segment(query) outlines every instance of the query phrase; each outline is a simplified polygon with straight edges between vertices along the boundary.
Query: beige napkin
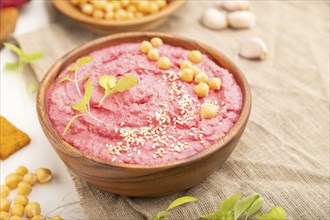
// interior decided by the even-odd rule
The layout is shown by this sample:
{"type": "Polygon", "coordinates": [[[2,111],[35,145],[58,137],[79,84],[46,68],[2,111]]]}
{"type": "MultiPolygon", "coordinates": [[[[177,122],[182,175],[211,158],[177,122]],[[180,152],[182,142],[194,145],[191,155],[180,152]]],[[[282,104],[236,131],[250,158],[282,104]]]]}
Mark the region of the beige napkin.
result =
{"type": "MultiPolygon", "coordinates": [[[[215,1],[189,1],[186,5],[169,19],[167,23],[161,26],[157,31],[179,34],[204,42],[220,50],[236,62],[246,75],[252,89],[253,101],[252,113],[247,128],[234,152],[224,165],[202,183],[188,190],[165,197],[155,198],[130,198],[101,191],[72,175],[84,209],[90,219],[147,219],[168,206],[171,201],[180,196],[187,195],[199,197],[200,201],[173,210],[169,219],[193,219],[217,209],[220,202],[226,197],[238,191],[242,192],[243,196],[253,193],[260,193],[264,198],[265,202],[261,212],[267,212],[274,204],[284,207],[290,219],[328,219],[330,215],[329,202],[329,32],[329,1],[252,1],[252,10],[258,17],[257,27],[249,30],[234,30],[212,31],[205,28],[197,22],[204,8],[215,5],[215,1]],[[245,60],[237,56],[239,43],[255,35],[263,38],[269,47],[269,57],[263,62],[245,60]]],[[[56,23],[42,30],[15,38],[25,51],[43,50],[48,56],[32,65],[39,81],[54,61],[74,47],[98,36],[60,16],[62,23],[56,23]]]]}

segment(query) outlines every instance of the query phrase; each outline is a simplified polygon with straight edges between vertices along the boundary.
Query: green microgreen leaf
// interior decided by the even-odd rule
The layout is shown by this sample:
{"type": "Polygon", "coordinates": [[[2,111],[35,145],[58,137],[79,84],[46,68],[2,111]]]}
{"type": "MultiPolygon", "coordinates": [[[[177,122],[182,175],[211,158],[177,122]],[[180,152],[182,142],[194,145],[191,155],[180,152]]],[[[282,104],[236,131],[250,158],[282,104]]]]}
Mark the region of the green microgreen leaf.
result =
{"type": "Polygon", "coordinates": [[[221,218],[221,214],[220,216],[219,212],[216,212],[212,213],[201,216],[201,218],[208,219],[220,219],[221,218]]]}
{"type": "Polygon", "coordinates": [[[123,92],[128,90],[132,88],[137,84],[138,84],[138,79],[132,76],[126,76],[122,77],[114,87],[113,87],[111,92],[123,92]]]}
{"type": "Polygon", "coordinates": [[[39,59],[43,57],[44,55],[44,53],[40,51],[39,52],[29,53],[30,54],[23,53],[21,57],[21,60],[26,63],[30,63],[31,62],[39,59]]]}
{"type": "Polygon", "coordinates": [[[227,220],[234,220],[234,216],[233,211],[230,210],[226,212],[225,215],[224,219],[227,220]]]}
{"type": "Polygon", "coordinates": [[[79,104],[74,104],[71,106],[74,110],[81,111],[85,111],[85,105],[79,104]]]}
{"type": "Polygon", "coordinates": [[[81,115],[76,115],[72,117],[66,126],[62,134],[62,136],[64,136],[72,124],[75,119],[82,116],[85,116],[87,114],[79,114],[81,115]]]}
{"type": "Polygon", "coordinates": [[[65,76],[60,79],[60,83],[61,83],[70,79],[70,74],[69,74],[65,76]]]}
{"type": "Polygon", "coordinates": [[[105,93],[107,94],[111,92],[109,91],[115,86],[117,81],[115,77],[113,76],[104,75],[99,78],[99,85],[105,89],[105,93]]]}
{"type": "Polygon", "coordinates": [[[278,206],[274,206],[269,212],[261,215],[257,215],[256,218],[259,220],[270,220],[268,219],[275,220],[285,220],[286,218],[286,213],[284,209],[282,207],[278,206]]]}
{"type": "Polygon", "coordinates": [[[168,216],[169,214],[169,212],[167,211],[162,211],[160,212],[155,216],[151,219],[154,220],[160,220],[160,219],[168,216]]]}
{"type": "Polygon", "coordinates": [[[84,96],[86,100],[85,99],[85,104],[88,104],[90,100],[92,93],[92,81],[89,79],[87,82],[84,96]]]}
{"type": "Polygon", "coordinates": [[[86,57],[83,57],[77,60],[76,65],[77,68],[81,68],[80,67],[89,63],[93,61],[93,57],[89,56],[84,56],[86,57]]]}
{"type": "Polygon", "coordinates": [[[193,202],[199,200],[196,197],[186,196],[179,198],[173,201],[166,210],[168,211],[178,206],[182,205],[186,203],[193,202]]]}
{"type": "Polygon", "coordinates": [[[14,71],[19,69],[19,63],[17,62],[13,62],[15,63],[6,63],[4,67],[6,70],[14,71]]]}
{"type": "Polygon", "coordinates": [[[253,203],[250,207],[246,212],[246,214],[245,212],[246,216],[245,220],[249,219],[247,218],[249,217],[258,211],[259,211],[259,210],[262,206],[263,204],[263,200],[261,196],[260,198],[259,198],[253,202],[253,203]]]}
{"type": "Polygon", "coordinates": [[[25,53],[19,48],[15,45],[11,43],[7,42],[5,42],[3,43],[5,47],[9,49],[15,53],[20,57],[25,53]]]}
{"type": "Polygon", "coordinates": [[[220,212],[221,214],[225,214],[226,212],[230,210],[235,206],[238,201],[240,197],[240,193],[239,192],[227,198],[221,203],[220,208],[220,212]]]}
{"type": "Polygon", "coordinates": [[[79,68],[73,67],[67,67],[67,70],[70,71],[75,71],[79,68]]]}
{"type": "Polygon", "coordinates": [[[256,194],[255,195],[251,195],[244,198],[237,202],[237,203],[234,209],[234,218],[235,220],[237,219],[250,208],[255,201],[260,198],[260,195],[256,194]]]}

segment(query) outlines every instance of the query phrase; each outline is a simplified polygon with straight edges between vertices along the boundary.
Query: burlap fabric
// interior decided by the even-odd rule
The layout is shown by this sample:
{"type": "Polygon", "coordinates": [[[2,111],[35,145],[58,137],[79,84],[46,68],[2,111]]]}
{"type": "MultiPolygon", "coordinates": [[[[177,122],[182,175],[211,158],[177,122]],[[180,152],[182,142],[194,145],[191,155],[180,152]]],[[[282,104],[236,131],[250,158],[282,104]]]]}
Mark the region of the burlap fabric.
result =
{"type": "MultiPolygon", "coordinates": [[[[84,209],[89,219],[144,219],[149,218],[166,207],[174,199],[180,196],[189,195],[198,197],[201,201],[173,210],[169,219],[195,219],[218,208],[218,204],[227,196],[239,191],[244,195],[259,193],[264,197],[265,203],[261,211],[265,212],[275,205],[280,205],[285,208],[290,219],[329,219],[329,57],[329,1],[252,1],[252,9],[258,17],[257,27],[249,30],[235,30],[213,31],[206,29],[197,22],[204,8],[215,5],[214,1],[206,2],[188,1],[188,3],[156,31],[159,31],[184,35],[209,44],[226,54],[243,70],[251,86],[253,98],[252,113],[246,130],[234,152],[225,164],[201,184],[188,190],[165,197],[155,198],[130,198],[116,195],[99,190],[72,175],[84,209]],[[237,56],[239,43],[253,36],[258,36],[264,39],[269,47],[269,57],[263,62],[245,60],[237,56]]],[[[81,43],[97,37],[61,16],[60,21],[40,31],[15,37],[25,51],[43,50],[47,56],[43,59],[35,63],[31,66],[40,80],[47,69],[57,58],[81,43]]]]}

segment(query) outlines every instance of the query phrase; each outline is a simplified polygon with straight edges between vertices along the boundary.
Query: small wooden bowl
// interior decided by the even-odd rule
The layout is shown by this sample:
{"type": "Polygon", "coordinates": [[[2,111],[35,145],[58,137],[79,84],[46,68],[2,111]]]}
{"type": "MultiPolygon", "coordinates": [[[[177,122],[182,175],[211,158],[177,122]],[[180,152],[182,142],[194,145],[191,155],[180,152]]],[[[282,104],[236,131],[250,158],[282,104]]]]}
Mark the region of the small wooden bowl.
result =
{"type": "Polygon", "coordinates": [[[119,21],[99,19],[87,15],[83,13],[75,6],[67,0],[52,0],[55,7],[64,14],[69,17],[75,20],[87,28],[95,32],[104,34],[108,34],[116,32],[135,31],[146,31],[151,30],[157,27],[163,23],[168,17],[170,15],[180,8],[185,2],[185,0],[169,0],[167,6],[158,12],[144,17],[128,20],[119,21]]]}
{"type": "Polygon", "coordinates": [[[202,43],[182,37],[161,33],[128,33],[124,34],[118,34],[101,38],[83,45],[71,51],[58,60],[49,70],[43,79],[40,85],[37,96],[37,110],[39,121],[44,132],[57,153],[67,166],[77,175],[89,183],[107,191],[122,195],[151,197],[169,194],[189,188],[199,183],[225,162],[232,152],[239,140],[245,128],[249,117],[251,106],[251,95],[249,86],[243,74],[234,63],[222,54],[214,49],[202,43]],[[219,65],[228,70],[233,74],[243,93],[243,101],[242,110],[239,119],[227,135],[216,143],[203,151],[190,157],[176,161],[151,165],[124,164],[106,161],[84,154],[63,140],[53,129],[46,111],[46,98],[48,90],[56,78],[67,66],[81,57],[103,48],[127,42],[140,42],[144,40],[148,40],[153,37],[161,37],[166,44],[183,47],[189,50],[198,49],[219,65]]]}

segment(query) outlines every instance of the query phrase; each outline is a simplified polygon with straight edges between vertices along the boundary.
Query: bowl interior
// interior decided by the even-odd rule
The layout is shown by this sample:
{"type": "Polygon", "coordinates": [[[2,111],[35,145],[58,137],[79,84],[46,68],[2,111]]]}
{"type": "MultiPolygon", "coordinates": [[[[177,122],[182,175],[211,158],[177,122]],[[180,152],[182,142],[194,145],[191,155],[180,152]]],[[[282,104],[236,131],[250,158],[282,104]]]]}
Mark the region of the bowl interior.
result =
{"type": "Polygon", "coordinates": [[[61,147],[52,145],[57,150],[61,151],[71,156],[85,158],[91,161],[114,167],[123,168],[148,169],[149,168],[167,168],[186,164],[192,161],[202,159],[223,147],[232,139],[238,135],[245,126],[249,116],[251,107],[251,95],[249,86],[243,74],[235,64],[222,54],[216,50],[204,44],[184,37],[161,33],[154,33],[150,32],[140,33],[128,33],[112,35],[98,39],[83,45],[71,51],[58,60],[50,69],[40,84],[37,97],[37,109],[40,122],[48,135],[48,138],[51,138],[61,145],[61,147]],[[46,99],[47,93],[51,85],[58,75],[69,65],[81,57],[90,54],[91,52],[115,45],[127,42],[140,42],[144,40],[148,40],[153,37],[159,37],[163,39],[164,43],[174,46],[179,46],[189,50],[197,49],[207,56],[220,66],[228,70],[235,78],[242,91],[243,99],[242,110],[238,120],[230,131],[221,139],[215,144],[195,155],[179,160],[170,162],[148,165],[144,164],[140,165],[136,164],[124,164],[101,160],[101,159],[84,154],[66,142],[53,130],[47,114],[46,103],[46,99]]]}

